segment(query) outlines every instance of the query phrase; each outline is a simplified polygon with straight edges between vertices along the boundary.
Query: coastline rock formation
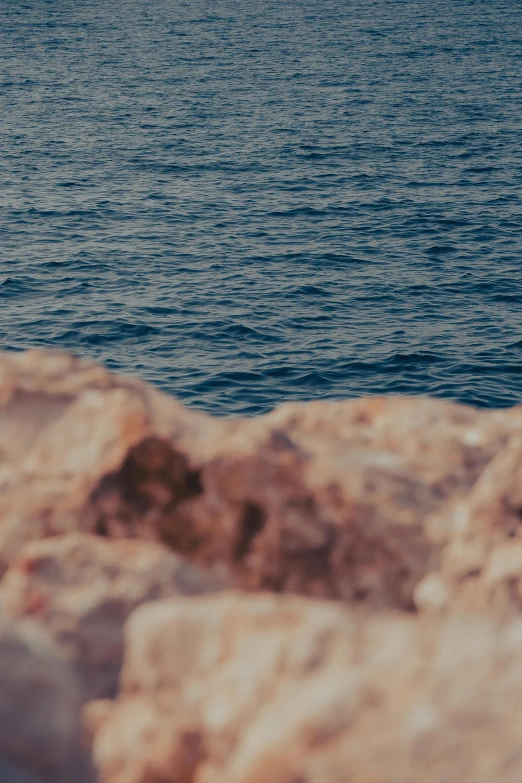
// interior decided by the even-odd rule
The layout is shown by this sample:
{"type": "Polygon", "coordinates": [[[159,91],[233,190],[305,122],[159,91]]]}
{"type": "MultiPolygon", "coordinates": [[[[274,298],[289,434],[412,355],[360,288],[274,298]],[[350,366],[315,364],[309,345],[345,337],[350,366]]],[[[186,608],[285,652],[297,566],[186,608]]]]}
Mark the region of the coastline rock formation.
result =
{"type": "MultiPolygon", "coordinates": [[[[466,549],[466,519],[481,519],[470,534],[488,550],[507,543],[511,550],[521,535],[518,522],[522,501],[517,496],[522,410],[483,411],[435,399],[382,398],[286,405],[263,417],[251,419],[217,419],[186,408],[142,382],[114,376],[92,363],[62,354],[31,352],[3,356],[0,361],[0,515],[0,562],[4,571],[26,541],[78,530],[111,538],[158,539],[232,586],[294,592],[412,610],[419,581],[444,566],[445,584],[455,573],[444,552],[457,541],[466,549]]],[[[481,577],[469,551],[466,574],[473,584],[481,577]]]]}
{"type": "Polygon", "coordinates": [[[42,683],[46,709],[31,711],[29,664],[14,668],[12,682],[0,691],[0,726],[18,711],[0,749],[0,767],[11,764],[50,783],[93,775],[101,783],[260,783],[450,783],[468,779],[512,783],[520,778],[522,741],[517,709],[522,693],[521,631],[522,581],[522,407],[488,412],[436,399],[389,397],[285,405],[260,418],[218,419],[190,409],[138,380],[115,376],[91,362],[59,353],[31,351],[0,355],[0,609],[6,630],[0,641],[0,682],[3,652],[32,629],[57,665],[41,665],[40,647],[21,640],[16,643],[42,683]],[[59,724],[64,709],[70,711],[65,740],[59,724]]]}
{"type": "Polygon", "coordinates": [[[126,629],[126,661],[118,701],[90,704],[86,715],[94,732],[93,759],[104,783],[139,783],[143,781],[178,783],[326,783],[459,783],[463,781],[516,783],[520,780],[522,756],[522,674],[521,669],[522,619],[502,625],[488,617],[448,617],[436,622],[398,613],[361,614],[332,603],[289,596],[227,594],[184,600],[169,599],[142,607],[133,616],[126,629]]]}

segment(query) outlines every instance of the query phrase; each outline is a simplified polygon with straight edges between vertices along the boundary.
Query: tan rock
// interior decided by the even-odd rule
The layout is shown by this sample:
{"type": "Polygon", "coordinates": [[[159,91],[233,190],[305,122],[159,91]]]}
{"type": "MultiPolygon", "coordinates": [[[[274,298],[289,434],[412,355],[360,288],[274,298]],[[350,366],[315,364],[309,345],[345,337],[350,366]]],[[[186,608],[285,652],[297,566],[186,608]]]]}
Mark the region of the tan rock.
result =
{"type": "Polygon", "coordinates": [[[517,611],[520,603],[512,575],[499,580],[497,565],[488,563],[494,547],[516,548],[519,537],[522,407],[504,411],[482,411],[436,399],[381,398],[286,405],[258,419],[216,419],[187,409],[144,383],[114,376],[93,364],[60,353],[0,354],[0,572],[5,569],[25,541],[76,530],[117,538],[157,538],[229,583],[251,590],[266,589],[329,597],[375,606],[442,611],[458,592],[461,607],[487,607],[492,602],[506,612],[517,611]]]}
{"type": "Polygon", "coordinates": [[[126,628],[126,655],[121,691],[116,703],[91,703],[86,712],[94,736],[93,757],[102,783],[328,783],[462,783],[463,779],[481,783],[519,783],[522,754],[522,669],[520,665],[521,619],[502,625],[487,617],[459,616],[441,619],[394,613],[360,614],[336,604],[288,596],[223,594],[219,596],[155,602],[136,610],[126,628]]]}
{"type": "Polygon", "coordinates": [[[102,783],[463,783],[519,783],[522,763],[522,668],[518,662],[522,628],[516,616],[522,605],[522,408],[485,412],[439,400],[391,398],[286,405],[258,419],[217,419],[189,410],[142,382],[116,377],[91,363],[59,353],[0,354],[0,578],[0,604],[11,619],[0,621],[0,734],[0,761],[54,783],[80,780],[85,767],[78,738],[78,705],[85,697],[114,697],[122,653],[121,625],[138,604],[166,596],[205,592],[223,583],[243,588],[342,599],[345,604],[265,593],[153,601],[131,614],[121,692],[116,699],[93,699],[84,716],[102,783]],[[35,635],[45,627],[55,642],[28,641],[27,617],[35,635]],[[40,687],[42,695],[32,713],[28,709],[40,687]],[[193,561],[195,570],[162,545],[193,561]]]}
{"type": "Polygon", "coordinates": [[[0,613],[0,773],[9,774],[12,781],[38,778],[55,783],[89,783],[93,778],[85,750],[82,746],[82,731],[80,718],[81,700],[79,684],[69,664],[47,636],[33,623],[17,623],[0,613]]]}
{"type": "MultiPolygon", "coordinates": [[[[154,423],[156,415],[161,420],[165,399],[146,384],[126,378],[116,378],[91,362],[60,353],[30,351],[20,354],[0,354],[0,574],[25,541],[82,528],[82,519],[92,491],[106,474],[121,467],[130,449],[157,429],[154,423]]],[[[167,421],[171,415],[180,420],[181,429],[190,427],[192,415],[173,400],[168,403],[167,421]]]]}
{"type": "Polygon", "coordinates": [[[435,578],[447,599],[438,606],[423,598],[435,575],[427,574],[416,587],[415,598],[418,607],[425,610],[460,610],[487,611],[499,616],[519,612],[522,607],[522,438],[516,433],[504,448],[489,463],[465,498],[456,505],[452,513],[452,534],[443,552],[435,578]]]}
{"type": "Polygon", "coordinates": [[[153,542],[130,540],[110,541],[104,538],[77,533],[72,533],[29,543],[21,550],[0,584],[0,605],[5,613],[16,619],[31,617],[45,627],[73,664],[78,674],[87,698],[113,696],[116,691],[122,656],[122,627],[129,614],[141,603],[166,596],[199,594],[217,589],[217,583],[161,545],[153,542]]]}

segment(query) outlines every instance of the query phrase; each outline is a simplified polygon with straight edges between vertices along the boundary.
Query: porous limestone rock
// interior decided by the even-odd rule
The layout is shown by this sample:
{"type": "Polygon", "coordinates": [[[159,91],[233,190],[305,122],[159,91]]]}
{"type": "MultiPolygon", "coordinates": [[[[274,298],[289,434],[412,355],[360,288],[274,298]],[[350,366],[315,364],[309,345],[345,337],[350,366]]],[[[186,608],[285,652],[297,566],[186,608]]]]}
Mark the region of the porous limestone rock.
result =
{"type": "Polygon", "coordinates": [[[0,585],[0,607],[14,619],[31,618],[44,626],[73,664],[81,682],[85,698],[109,697],[115,695],[122,659],[122,627],[129,614],[141,603],[166,596],[199,594],[217,589],[217,582],[161,545],[153,542],[130,540],[112,541],[78,532],[27,543],[18,554],[0,585]]]}
{"type": "Polygon", "coordinates": [[[47,783],[89,782],[90,770],[82,754],[78,716],[81,702],[89,697],[85,718],[101,783],[463,783],[519,783],[522,764],[522,668],[520,664],[522,589],[522,409],[483,411],[441,400],[393,397],[287,405],[256,419],[217,419],[189,409],[140,381],[115,376],[90,362],[60,353],[32,352],[0,355],[0,639],[0,774],[29,775],[47,783]],[[225,585],[263,593],[185,597],[225,585]],[[116,694],[122,655],[122,625],[130,613],[121,690],[116,694]]]}
{"type": "Polygon", "coordinates": [[[522,412],[483,412],[439,400],[395,398],[372,398],[339,403],[324,402],[285,406],[256,421],[230,422],[230,433],[224,444],[199,469],[200,494],[181,503],[171,518],[166,514],[156,523],[161,538],[206,567],[224,563],[235,584],[244,588],[297,592],[384,607],[414,608],[415,587],[425,575],[439,569],[444,550],[454,538],[456,512],[492,461],[510,450],[514,429],[522,427],[522,412]]]}
{"type": "Polygon", "coordinates": [[[69,664],[45,633],[32,622],[15,622],[1,613],[0,618],[0,775],[6,782],[44,780],[49,783],[93,783],[92,770],[82,743],[81,712],[82,701],[78,682],[69,664]]]}
{"type": "Polygon", "coordinates": [[[83,519],[91,494],[104,476],[121,467],[129,451],[157,429],[155,418],[161,419],[165,408],[165,430],[169,431],[169,421],[173,418],[173,427],[190,428],[194,415],[145,384],[131,379],[115,377],[90,361],[75,358],[67,354],[41,351],[28,351],[20,354],[0,354],[0,575],[23,543],[27,541],[83,528],[83,519]]]}
{"type": "MultiPolygon", "coordinates": [[[[463,605],[488,602],[498,569],[493,561],[490,571],[467,565],[488,550],[490,540],[514,553],[520,542],[517,444],[522,437],[522,408],[500,411],[483,411],[437,399],[380,397],[348,401],[289,404],[256,419],[217,419],[186,408],[142,382],[115,376],[88,361],[63,354],[35,351],[0,355],[0,572],[7,567],[25,541],[75,530],[116,538],[157,538],[230,583],[243,588],[296,592],[383,607],[440,609],[463,583],[458,574],[465,570],[463,605]],[[464,519],[480,520],[463,533],[464,519]]],[[[498,601],[516,609],[511,577],[505,578],[502,589],[493,588],[498,601]]]]}
{"type": "Polygon", "coordinates": [[[522,667],[520,663],[522,620],[516,619],[503,625],[486,616],[416,617],[408,613],[388,612],[362,613],[331,602],[269,594],[249,595],[226,592],[216,596],[155,602],[137,609],[126,627],[126,653],[121,690],[116,702],[92,702],[86,709],[86,723],[93,736],[93,758],[102,783],[342,783],[463,783],[519,783],[522,760],[522,667]]]}
{"type": "Polygon", "coordinates": [[[497,616],[506,616],[522,609],[522,436],[515,434],[506,446],[491,460],[465,498],[455,505],[452,514],[452,535],[442,553],[440,565],[435,572],[427,574],[415,588],[415,600],[417,607],[424,611],[470,611],[489,612],[497,616]]]}

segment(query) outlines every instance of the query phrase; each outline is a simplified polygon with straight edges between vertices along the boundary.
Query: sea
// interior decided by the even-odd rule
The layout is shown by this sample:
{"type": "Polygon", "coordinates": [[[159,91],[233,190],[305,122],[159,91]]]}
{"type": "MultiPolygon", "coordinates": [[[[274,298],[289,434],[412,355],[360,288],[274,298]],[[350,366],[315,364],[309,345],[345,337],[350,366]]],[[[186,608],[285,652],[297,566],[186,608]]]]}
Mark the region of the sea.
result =
{"type": "Polygon", "coordinates": [[[383,394],[433,395],[486,407],[510,406],[522,400],[522,0],[77,0],[0,0],[0,348],[17,351],[30,347],[63,349],[98,360],[113,370],[140,376],[195,407],[221,415],[262,413],[285,401],[383,394]]]}

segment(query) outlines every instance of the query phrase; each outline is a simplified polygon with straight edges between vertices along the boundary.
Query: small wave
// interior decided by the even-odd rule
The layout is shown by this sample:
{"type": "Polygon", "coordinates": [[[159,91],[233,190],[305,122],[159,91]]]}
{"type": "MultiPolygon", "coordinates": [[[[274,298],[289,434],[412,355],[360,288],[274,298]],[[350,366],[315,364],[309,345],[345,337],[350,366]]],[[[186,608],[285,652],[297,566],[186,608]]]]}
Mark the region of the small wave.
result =
{"type": "Polygon", "coordinates": [[[29,282],[11,276],[7,276],[2,280],[0,280],[0,299],[7,299],[16,298],[25,295],[33,288],[29,282]]]}
{"type": "Polygon", "coordinates": [[[415,352],[405,353],[398,352],[389,357],[385,360],[384,364],[389,365],[422,365],[439,363],[445,361],[444,357],[428,351],[419,351],[415,352]]]}

